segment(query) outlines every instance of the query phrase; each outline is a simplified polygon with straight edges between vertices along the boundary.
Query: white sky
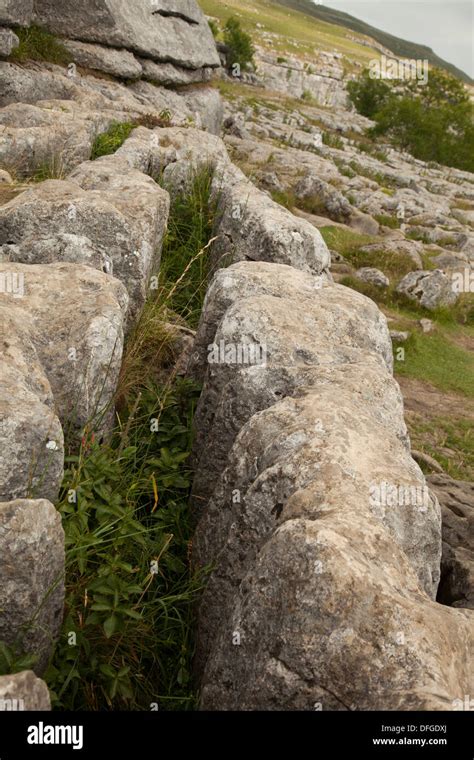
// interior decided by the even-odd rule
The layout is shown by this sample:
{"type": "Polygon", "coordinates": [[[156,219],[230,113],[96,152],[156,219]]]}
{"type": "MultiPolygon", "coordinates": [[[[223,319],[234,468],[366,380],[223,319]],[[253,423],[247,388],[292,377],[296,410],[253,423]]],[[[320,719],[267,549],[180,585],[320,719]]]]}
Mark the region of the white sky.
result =
{"type": "Polygon", "coordinates": [[[474,0],[325,0],[322,5],[348,13],[382,30],[402,38],[430,46],[441,57],[474,77],[474,0]]]}

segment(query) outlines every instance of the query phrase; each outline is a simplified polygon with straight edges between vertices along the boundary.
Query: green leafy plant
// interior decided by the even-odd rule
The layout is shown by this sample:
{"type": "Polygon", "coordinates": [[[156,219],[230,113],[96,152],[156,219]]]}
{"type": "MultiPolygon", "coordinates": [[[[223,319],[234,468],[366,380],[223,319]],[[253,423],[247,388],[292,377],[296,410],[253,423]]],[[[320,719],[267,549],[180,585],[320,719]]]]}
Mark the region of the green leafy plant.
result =
{"type": "Polygon", "coordinates": [[[194,701],[190,680],[190,664],[193,651],[190,623],[193,605],[202,586],[202,577],[192,572],[187,559],[191,530],[188,500],[191,477],[188,461],[192,439],[191,424],[199,389],[189,381],[179,380],[171,387],[159,387],[150,382],[148,390],[139,393],[132,407],[122,411],[117,429],[108,444],[101,444],[91,436],[84,436],[79,452],[66,457],[67,465],[59,508],[66,536],[66,613],[55,654],[45,677],[51,691],[54,705],[62,709],[150,709],[150,704],[157,702],[165,709],[190,707],[194,701]]]}

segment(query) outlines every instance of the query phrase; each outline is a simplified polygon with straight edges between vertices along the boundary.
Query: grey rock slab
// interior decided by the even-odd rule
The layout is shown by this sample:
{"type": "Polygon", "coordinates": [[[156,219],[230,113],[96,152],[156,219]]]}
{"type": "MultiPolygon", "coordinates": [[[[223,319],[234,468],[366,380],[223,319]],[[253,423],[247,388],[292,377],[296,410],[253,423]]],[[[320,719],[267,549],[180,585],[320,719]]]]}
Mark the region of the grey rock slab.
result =
{"type": "Polygon", "coordinates": [[[29,265],[10,262],[7,267],[11,275],[22,279],[24,292],[21,298],[15,299],[6,294],[13,319],[21,324],[24,312],[28,313],[34,326],[29,338],[35,348],[39,362],[49,382],[54,398],[55,410],[64,426],[72,430],[88,425],[101,429],[107,426],[113,413],[113,400],[121,363],[125,321],[129,301],[126,290],[120,281],[109,275],[86,266],[64,263],[44,265],[29,265]]]}
{"type": "Polygon", "coordinates": [[[196,2],[189,0],[184,7],[184,12],[178,11],[176,3],[163,1],[155,5],[154,0],[135,0],[132,6],[127,0],[84,0],[79,5],[60,0],[35,0],[36,20],[52,31],[64,37],[126,49],[157,61],[170,62],[193,70],[205,66],[217,67],[220,63],[213,37],[204,15],[196,2]]]}
{"type": "Polygon", "coordinates": [[[0,296],[0,320],[4,337],[0,350],[2,371],[0,375],[0,502],[19,498],[42,497],[53,501],[57,498],[63,477],[63,459],[64,455],[63,432],[54,405],[54,399],[50,384],[38,357],[33,341],[35,327],[32,316],[27,309],[19,306],[19,299],[5,291],[0,296]]]}
{"type": "MultiPolygon", "coordinates": [[[[354,490],[361,520],[378,518],[395,545],[401,547],[428,595],[434,597],[438,585],[441,548],[441,525],[439,504],[428,490],[421,470],[411,458],[408,450],[390,429],[390,422],[382,427],[373,409],[381,403],[374,398],[372,402],[355,399],[352,385],[348,382],[334,394],[330,383],[301,393],[297,398],[287,398],[253,416],[240,432],[230,454],[227,467],[198,526],[193,543],[193,552],[199,564],[215,566],[203,597],[200,616],[200,635],[206,651],[211,651],[218,620],[225,621],[237,589],[275,529],[289,517],[286,512],[288,501],[297,490],[315,483],[322,492],[340,484],[354,490]],[[420,489],[425,499],[405,499],[405,490],[398,504],[385,503],[381,483],[392,484],[397,487],[420,489]]],[[[344,502],[336,503],[334,507],[344,511],[344,502]]],[[[354,387],[360,378],[355,374],[354,387]]]]}
{"type": "Polygon", "coordinates": [[[143,72],[143,68],[141,64],[132,53],[124,49],[117,49],[101,45],[70,40],[65,39],[62,43],[71,56],[71,61],[75,62],[79,66],[104,72],[119,78],[129,80],[137,79],[141,77],[143,72]]]}
{"type": "Polygon", "coordinates": [[[0,0],[0,24],[10,25],[27,26],[31,24],[34,8],[34,0],[0,0]]]}
{"type": "Polygon", "coordinates": [[[390,283],[389,279],[381,270],[371,267],[362,267],[356,271],[355,276],[359,279],[365,282],[384,288],[388,287],[390,283]]]}
{"type": "Polygon", "coordinates": [[[64,534],[59,513],[48,500],[17,500],[0,504],[0,552],[2,559],[0,571],[0,639],[10,644],[18,643],[24,651],[37,655],[38,660],[34,667],[36,673],[41,674],[45,669],[62,621],[64,597],[64,534]]]}
{"type": "Polygon", "coordinates": [[[298,491],[286,502],[280,517],[274,516],[274,528],[240,582],[234,596],[230,614],[222,619],[207,659],[201,683],[200,705],[203,710],[451,710],[472,691],[473,617],[469,610],[452,610],[435,603],[420,591],[415,574],[406,556],[378,520],[367,513],[366,498],[348,478],[341,479],[338,469],[329,465],[319,471],[319,482],[298,491]]]}

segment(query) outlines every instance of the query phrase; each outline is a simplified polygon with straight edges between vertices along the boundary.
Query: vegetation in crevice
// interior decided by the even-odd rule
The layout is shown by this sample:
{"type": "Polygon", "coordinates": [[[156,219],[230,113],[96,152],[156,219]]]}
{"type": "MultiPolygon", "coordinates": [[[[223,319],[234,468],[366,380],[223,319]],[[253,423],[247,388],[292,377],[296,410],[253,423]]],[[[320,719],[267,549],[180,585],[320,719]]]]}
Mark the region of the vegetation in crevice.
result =
{"type": "Polygon", "coordinates": [[[54,63],[60,65],[67,65],[71,60],[71,56],[65,47],[54,35],[37,25],[33,25],[26,28],[18,27],[13,29],[20,42],[19,46],[13,49],[8,59],[15,62],[24,62],[29,60],[54,63]]]}
{"type": "Polygon", "coordinates": [[[117,396],[117,425],[105,443],[86,430],[78,451],[69,451],[59,506],[66,537],[66,608],[60,638],[45,678],[51,690],[54,708],[65,710],[162,710],[191,709],[196,701],[191,675],[193,648],[193,610],[206,576],[190,567],[191,518],[188,504],[192,473],[188,462],[192,443],[192,420],[199,393],[198,385],[173,373],[173,335],[169,333],[170,324],[188,329],[197,321],[205,289],[207,272],[206,257],[213,216],[210,195],[212,175],[207,168],[194,176],[188,192],[174,198],[162,259],[160,277],[126,346],[117,396]]]}

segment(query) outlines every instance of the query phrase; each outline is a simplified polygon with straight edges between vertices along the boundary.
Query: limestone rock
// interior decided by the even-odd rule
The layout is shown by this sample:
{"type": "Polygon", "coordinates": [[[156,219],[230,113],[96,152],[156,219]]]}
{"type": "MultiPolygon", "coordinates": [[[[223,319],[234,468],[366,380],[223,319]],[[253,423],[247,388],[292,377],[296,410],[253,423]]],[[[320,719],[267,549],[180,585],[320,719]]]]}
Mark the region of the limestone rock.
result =
{"type": "Polygon", "coordinates": [[[75,4],[61,0],[35,0],[36,21],[55,33],[85,42],[97,43],[112,47],[126,49],[157,61],[170,62],[193,70],[206,66],[217,67],[220,63],[213,37],[203,13],[194,0],[188,0],[184,6],[170,0],[161,0],[157,3],[146,0],[135,0],[132,6],[127,0],[86,0],[75,4]]]}
{"type": "Polygon", "coordinates": [[[62,621],[64,594],[64,534],[59,513],[50,502],[43,499],[12,501],[0,504],[0,550],[2,558],[0,592],[0,640],[12,644],[20,640],[21,648],[38,656],[35,672],[41,674],[46,666],[62,621]]]}
{"type": "Polygon", "coordinates": [[[310,173],[299,181],[295,188],[295,193],[298,200],[303,201],[306,205],[309,203],[324,208],[328,216],[335,221],[346,221],[350,217],[352,209],[351,205],[342,193],[325,181],[310,173]]]}
{"type": "Polygon", "coordinates": [[[150,275],[158,271],[163,239],[167,225],[169,209],[169,196],[151,177],[137,171],[131,170],[117,155],[82,164],[70,175],[70,179],[86,190],[91,201],[95,203],[110,203],[123,218],[126,238],[111,226],[96,233],[103,247],[107,247],[107,237],[116,239],[116,248],[109,248],[108,253],[112,261],[114,274],[127,286],[131,300],[131,315],[136,316],[145,302],[150,275]],[[104,239],[100,240],[99,233],[104,239]]]}
{"type": "Polygon", "coordinates": [[[34,3],[33,0],[0,0],[0,24],[10,25],[27,26],[31,23],[33,12],[34,3]]]}
{"type": "Polygon", "coordinates": [[[117,77],[123,79],[131,80],[141,78],[143,71],[142,66],[132,53],[124,49],[116,49],[100,45],[70,40],[63,40],[62,43],[67,50],[71,55],[71,60],[80,66],[101,71],[117,77]]]}
{"type": "Polygon", "coordinates": [[[362,267],[356,271],[355,276],[359,279],[365,282],[384,288],[388,287],[390,283],[389,279],[382,271],[375,268],[369,267],[362,267]]]}
{"type": "Polygon", "coordinates": [[[222,127],[223,117],[223,102],[217,89],[210,87],[206,87],[202,86],[197,88],[186,88],[180,92],[181,96],[190,112],[195,115],[195,120],[199,117],[202,129],[213,135],[220,135],[222,127]]]}
{"type": "Polygon", "coordinates": [[[142,69],[142,73],[145,78],[152,82],[166,86],[178,86],[206,82],[210,80],[212,76],[213,69],[209,67],[205,67],[198,69],[189,69],[177,66],[170,63],[160,63],[147,59],[140,58],[140,64],[142,69]]]}
{"type": "Polygon", "coordinates": [[[441,646],[447,628],[465,654],[473,644],[467,618],[459,618],[431,603],[420,590],[413,568],[430,596],[436,592],[440,550],[440,523],[438,502],[427,493],[426,501],[402,500],[395,507],[371,496],[374,483],[387,482],[424,491],[426,487],[420,470],[386,424],[382,432],[373,415],[381,400],[358,404],[350,386],[342,386],[335,396],[330,383],[277,403],[252,417],[236,439],[225,473],[198,527],[192,548],[197,563],[215,566],[200,609],[198,664],[203,673],[201,706],[205,709],[310,709],[323,698],[324,709],[395,709],[446,708],[470,680],[460,663],[454,674],[449,650],[441,664],[431,645],[430,633],[423,635],[426,614],[437,620],[441,646]],[[379,674],[388,671],[404,688],[393,690],[379,674]],[[351,672],[350,699],[345,682],[351,672]],[[357,407],[357,427],[350,424],[357,407]],[[416,647],[410,645],[414,624],[416,647]],[[371,614],[361,612],[369,602],[371,614]],[[323,628],[315,621],[328,621],[323,628]]]}
{"type": "Polygon", "coordinates": [[[226,166],[216,175],[214,183],[216,197],[218,201],[218,218],[216,226],[216,233],[219,237],[213,248],[214,261],[228,263],[238,261],[268,261],[280,264],[286,264],[317,275],[327,271],[330,264],[330,254],[318,230],[305,220],[294,216],[286,209],[276,203],[263,192],[258,190],[244,177],[240,171],[226,166]]]}
{"type": "Polygon", "coordinates": [[[0,316],[3,338],[0,348],[2,370],[0,376],[0,434],[1,440],[0,463],[0,502],[23,498],[46,498],[52,501],[56,500],[63,477],[63,459],[64,455],[63,432],[54,407],[54,398],[49,381],[40,363],[33,341],[35,327],[31,314],[20,306],[23,283],[19,277],[13,279],[13,272],[6,278],[3,270],[4,282],[7,286],[0,296],[0,316]],[[8,287],[15,284],[20,287],[8,287]]]}
{"type": "Polygon", "coordinates": [[[221,616],[216,640],[208,658],[201,683],[201,710],[452,710],[454,702],[472,691],[472,612],[450,610],[430,601],[419,589],[415,575],[403,551],[394,544],[383,525],[367,513],[366,498],[348,478],[341,479],[338,468],[329,466],[317,472],[320,482],[299,490],[282,505],[276,503],[272,517],[274,526],[266,541],[258,545],[256,556],[240,582],[229,615],[221,616]]]}
{"type": "Polygon", "coordinates": [[[161,246],[168,215],[169,201],[167,194],[149,177],[129,167],[114,156],[112,160],[106,159],[83,164],[76,169],[68,181],[49,180],[27,191],[0,208],[0,246],[4,255],[13,260],[33,262],[34,253],[39,256],[34,263],[45,263],[54,259],[85,263],[94,263],[104,271],[114,275],[125,283],[131,298],[130,319],[138,314],[145,300],[150,274],[158,266],[161,246]]]}
{"type": "MultiPolygon", "coordinates": [[[[116,386],[122,355],[125,316],[128,308],[128,298],[124,286],[116,279],[89,267],[63,263],[44,266],[8,263],[8,273],[23,283],[23,293],[19,299],[7,295],[15,332],[24,325],[24,312],[28,313],[32,329],[28,331],[30,343],[34,345],[39,362],[49,382],[54,398],[54,407],[64,425],[71,429],[81,428],[87,424],[100,429],[107,425],[113,410],[111,405],[116,386]]],[[[62,446],[62,440],[57,440],[58,451],[62,446]]],[[[26,462],[31,463],[31,455],[26,462]]]]}
{"type": "Polygon", "coordinates": [[[407,341],[410,335],[411,334],[407,331],[397,331],[391,330],[390,333],[391,340],[397,343],[402,343],[407,341]]]}
{"type": "Polygon", "coordinates": [[[50,697],[47,685],[31,671],[24,671],[11,675],[0,676],[0,711],[20,710],[21,711],[49,711],[51,707],[50,697]]]}
{"type": "MultiPolygon", "coordinates": [[[[359,362],[376,365],[379,372],[392,367],[392,350],[386,321],[373,302],[347,288],[331,284],[289,267],[259,262],[237,264],[216,274],[205,302],[189,372],[202,381],[205,372],[205,383],[195,416],[195,458],[197,465],[193,491],[196,507],[204,506],[212,492],[218,472],[225,466],[225,459],[239,429],[254,413],[295,392],[299,385],[317,385],[328,381],[325,369],[337,386],[338,365],[359,362]],[[247,365],[226,357],[226,349],[241,348],[242,359],[246,358],[243,348],[248,347],[247,365]]],[[[394,420],[393,426],[401,440],[407,440],[406,429],[394,420]]],[[[400,395],[397,389],[398,402],[392,397],[391,407],[402,417],[400,395]]],[[[360,379],[361,386],[365,387],[367,381],[360,379]]]]}
{"type": "Polygon", "coordinates": [[[452,285],[452,280],[445,275],[441,270],[427,271],[420,270],[408,273],[401,281],[397,287],[397,291],[416,301],[429,310],[433,310],[441,306],[448,306],[453,305],[456,301],[458,296],[454,291],[452,285]]]}
{"type": "Polygon", "coordinates": [[[194,348],[194,354],[188,371],[202,382],[208,366],[209,345],[213,343],[217,328],[227,310],[235,301],[255,295],[269,295],[286,299],[293,298],[314,299],[325,282],[324,278],[316,277],[286,265],[263,262],[239,262],[216,272],[208,288],[204,302],[194,348]]]}

